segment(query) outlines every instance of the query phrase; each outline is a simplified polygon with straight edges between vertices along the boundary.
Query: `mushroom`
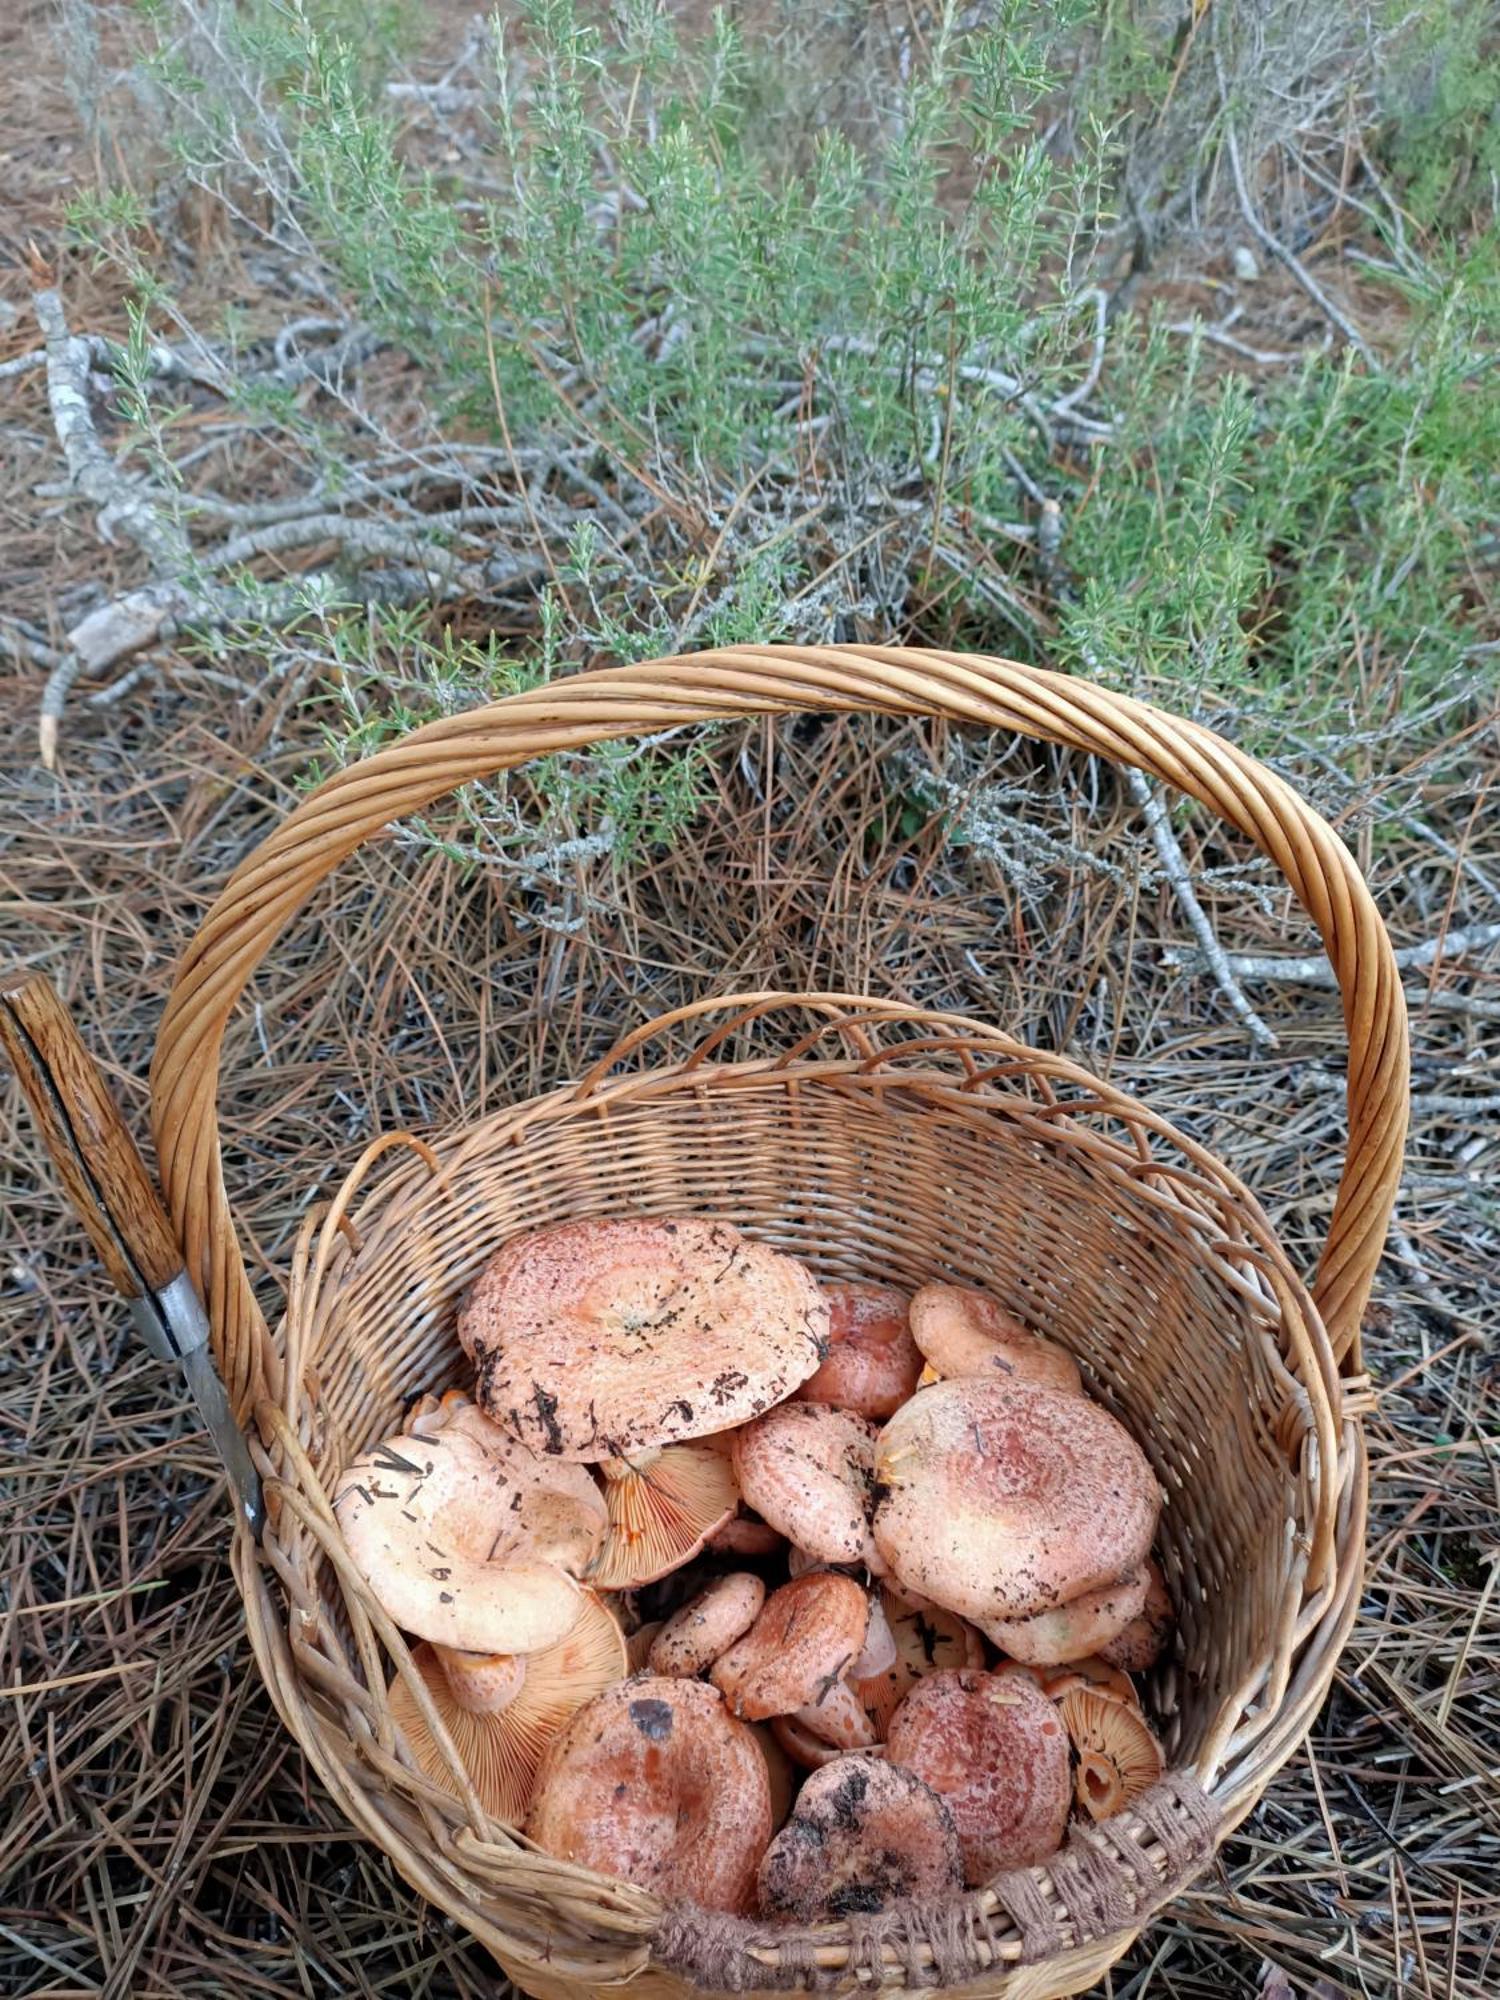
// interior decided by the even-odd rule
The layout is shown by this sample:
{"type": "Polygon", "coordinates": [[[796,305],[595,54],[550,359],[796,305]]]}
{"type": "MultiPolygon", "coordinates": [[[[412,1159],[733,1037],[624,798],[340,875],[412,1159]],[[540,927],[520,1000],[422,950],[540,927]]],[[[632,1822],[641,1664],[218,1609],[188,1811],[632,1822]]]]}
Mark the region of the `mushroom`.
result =
{"type": "Polygon", "coordinates": [[[878,1590],[870,1594],[868,1622],[864,1646],[859,1657],[850,1668],[848,1678],[852,1682],[875,1678],[886,1673],[895,1666],[898,1656],[896,1643],[884,1605],[884,1593],[878,1590]]]}
{"type": "Polygon", "coordinates": [[[1124,1579],[1069,1600],[1066,1604],[1019,1620],[986,1620],[981,1627],[987,1636],[1004,1654],[1021,1663],[1044,1665],[1061,1664],[1099,1652],[1128,1628],[1143,1606],[1147,1593],[1147,1573],[1144,1566],[1124,1579]]]}
{"type": "Polygon", "coordinates": [[[1028,1329],[985,1292],[965,1287],[929,1283],[916,1293],[909,1308],[913,1339],[937,1380],[983,1377],[1039,1383],[1076,1394],[1082,1394],[1081,1372],[1067,1350],[1028,1329]]]}
{"type": "Polygon", "coordinates": [[[849,1678],[867,1713],[878,1738],[884,1739],[892,1715],[919,1680],[934,1671],[982,1668],[986,1656],[980,1632],[959,1617],[936,1606],[910,1603],[886,1585],[881,1594],[896,1656],[888,1670],[871,1676],[859,1676],[851,1669],[849,1678]]]}
{"type": "Polygon", "coordinates": [[[876,1733],[856,1691],[846,1680],[838,1679],[826,1682],[814,1700],[797,1709],[791,1718],[817,1738],[843,1750],[864,1749],[876,1744],[876,1733]]]}
{"type": "Polygon", "coordinates": [[[649,1652],[649,1670],[657,1676],[692,1678],[706,1670],[752,1626],[766,1599],[765,1584],[747,1571],[727,1574],[687,1603],[662,1627],[649,1652]]]}
{"type": "Polygon", "coordinates": [[[768,1728],[773,1738],[792,1764],[807,1770],[819,1769],[847,1754],[837,1746],[818,1736],[792,1715],[772,1717],[767,1724],[754,1726],[768,1728]]]}
{"type": "Polygon", "coordinates": [[[1094,1655],[1066,1664],[1036,1667],[1015,1667],[1015,1671],[1023,1672],[1035,1680],[1049,1698],[1056,1701],[1076,1687],[1090,1687],[1136,1708],[1140,1707],[1139,1697],[1129,1676],[1099,1656],[1094,1655]]]}
{"type": "Polygon", "coordinates": [[[775,1554],[785,1546],[784,1538],[757,1517],[742,1511],[709,1536],[705,1546],[716,1553],[750,1557],[762,1557],[775,1554]]]}
{"type": "Polygon", "coordinates": [[[821,1288],[830,1308],[829,1354],[817,1372],[794,1393],[798,1399],[824,1403],[865,1417],[888,1418],[913,1393],[923,1364],[909,1325],[909,1295],[892,1286],[857,1281],[826,1282],[821,1288]]]}
{"type": "Polygon", "coordinates": [[[354,1460],[336,1483],[334,1507],[350,1557],[389,1616],[403,1629],[454,1651],[530,1655],[564,1638],[583,1609],[584,1593],[563,1567],[534,1553],[538,1546],[576,1551],[577,1541],[559,1526],[578,1519],[572,1502],[536,1483],[531,1453],[501,1456],[463,1430],[448,1429],[433,1437],[397,1435],[354,1460]]]}
{"type": "Polygon", "coordinates": [[[1127,1672],[1143,1672],[1154,1666],[1164,1650],[1174,1622],[1174,1611],[1161,1568],[1154,1558],[1147,1562],[1147,1585],[1144,1603],[1139,1612],[1122,1631],[1099,1647],[1100,1656],[1110,1664],[1127,1672]]]}
{"type": "Polygon", "coordinates": [[[798,1577],[772,1593],[747,1633],[714,1663],[709,1678],[724,1694],[733,1712],[752,1721],[793,1714],[814,1702],[827,1687],[842,1678],[863,1647],[868,1617],[867,1595],[855,1580],[823,1570],[798,1577]]]}
{"type": "Polygon", "coordinates": [[[769,1789],[772,1829],[777,1830],[784,1824],[792,1808],[798,1783],[794,1761],[775,1735],[775,1722],[746,1724],[763,1755],[766,1765],[769,1789]]]}
{"type": "MultiPolygon", "coordinates": [[[[584,1593],[582,1612],[568,1634],[554,1645],[523,1657],[466,1653],[422,1644],[413,1650],[413,1662],[487,1813],[513,1826],[522,1823],[530,1804],[539,1766],[548,1745],[578,1709],[626,1674],[626,1645],[615,1619],[592,1593],[584,1593]]],[[[387,1691],[391,1715],[404,1735],[418,1766],[440,1786],[456,1791],[451,1771],[431,1732],[407,1677],[397,1674],[387,1691]]]]}
{"type": "Polygon", "coordinates": [[[968,1378],[942,1381],[919,1393],[886,1424],[876,1445],[874,1542],[901,1584],[976,1622],[1028,1618],[1114,1583],[1144,1563],[1155,1529],[1161,1496],[1151,1467],[1129,1433],[1107,1412],[1083,1397],[1033,1383],[968,1378]]]}
{"type": "Polygon", "coordinates": [[[962,1885],[963,1864],[957,1827],[950,1806],[916,1775],[867,1755],[850,1755],[809,1777],[784,1828],[768,1846],[757,1873],[761,1913],[805,1925],[878,1912],[897,1901],[951,1895],[962,1885]]]}
{"type": "Polygon", "coordinates": [[[1115,1698],[1099,1688],[1075,1687],[1062,1695],[1057,1708],[1078,1755],[1074,1794],[1080,1807],[1096,1821],[1112,1817],[1134,1802],[1161,1777],[1164,1766],[1164,1751],[1137,1708],[1115,1698]]]}
{"type": "Polygon", "coordinates": [[[658,1579],[686,1563],[733,1515],[740,1497],[730,1458],[705,1441],[677,1444],[636,1452],[629,1461],[615,1457],[600,1464],[609,1529],[588,1574],[588,1580],[601,1590],[623,1589],[658,1579]]]}
{"type": "Polygon", "coordinates": [[[479,1444],[494,1458],[502,1461],[521,1498],[510,1495],[506,1504],[517,1514],[533,1553],[581,1577],[594,1561],[609,1523],[605,1501],[587,1467],[542,1458],[490,1421],[466,1392],[452,1387],[440,1394],[420,1397],[407,1411],[406,1433],[427,1440],[459,1433],[479,1444]]]}
{"type": "Polygon", "coordinates": [[[876,1427],[864,1418],[821,1404],[790,1401],[735,1433],[733,1456],[735,1472],[745,1498],[765,1520],[807,1554],[822,1562],[880,1564],[869,1530],[868,1517],[876,1427]]]}
{"type": "Polygon", "coordinates": [[[629,1458],[648,1448],[734,1428],[780,1401],[818,1368],[826,1351],[830,1309],[803,1264],[744,1237],[726,1221],[630,1217],[576,1221],[511,1240],[485,1268],[459,1312],[459,1334],[477,1366],[477,1398],[485,1413],[546,1455],[578,1461],[629,1458]]]}
{"type": "Polygon", "coordinates": [[[718,1691],[701,1682],[645,1676],[610,1687],[577,1712],[547,1752],[525,1830],[540,1848],[560,1859],[635,1883],[668,1903],[687,1902],[706,1909],[745,1913],[752,1903],[757,1865],[771,1835],[772,1815],[767,1760],[753,1733],[732,1716],[718,1691]]]}
{"type": "Polygon", "coordinates": [[[947,1800],[956,1821],[968,1886],[980,1886],[1001,1869],[1042,1862],[1060,1848],[1067,1821],[1071,1790],[1067,1732],[1051,1702],[1026,1679],[969,1671],[942,1671],[922,1679],[893,1715],[885,1744],[888,1762],[913,1772],[947,1800]]]}
{"type": "Polygon", "coordinates": [[[647,1671],[650,1650],[665,1621],[657,1620],[642,1625],[626,1639],[627,1673],[634,1675],[647,1671]]]}

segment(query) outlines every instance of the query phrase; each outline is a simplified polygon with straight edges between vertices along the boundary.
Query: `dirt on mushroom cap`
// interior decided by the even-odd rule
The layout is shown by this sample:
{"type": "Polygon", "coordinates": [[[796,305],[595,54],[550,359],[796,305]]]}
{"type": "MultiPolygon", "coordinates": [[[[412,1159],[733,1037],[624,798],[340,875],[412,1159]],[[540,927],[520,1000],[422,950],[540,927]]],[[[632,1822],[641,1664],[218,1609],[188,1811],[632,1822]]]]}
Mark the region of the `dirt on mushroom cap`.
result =
{"type": "Polygon", "coordinates": [[[886,1743],[888,1761],[912,1771],[946,1799],[953,1812],[964,1856],[965,1882],[980,1886],[1002,1869],[1043,1861],[1060,1848],[1066,1826],[1071,1794],[1068,1736],[1055,1707],[1028,1679],[967,1671],[942,1672],[921,1680],[893,1716],[886,1743]]]}
{"type": "Polygon", "coordinates": [[[734,1434],[733,1465],[744,1497],[768,1523],[817,1561],[840,1563],[868,1562],[875,1557],[868,1519],[876,1435],[875,1426],[862,1417],[822,1404],[793,1401],[778,1407],[734,1434]]]}
{"type": "Polygon", "coordinates": [[[825,1571],[814,1571],[797,1578],[773,1592],[749,1631],[714,1664],[710,1678],[725,1694],[735,1712],[755,1721],[792,1713],[817,1700],[829,1683],[841,1679],[862,1650],[868,1619],[867,1593],[853,1579],[825,1571]]]}
{"type": "Polygon", "coordinates": [[[346,1470],[335,1489],[334,1507],[351,1558],[391,1618],[404,1629],[452,1650],[482,1653],[534,1652],[563,1638],[580,1614],[584,1596],[564,1569],[531,1555],[528,1507],[541,1496],[545,1519],[555,1526],[556,1497],[466,1432],[456,1431],[426,1438],[400,1435],[359,1456],[346,1470]]]}
{"type": "Polygon", "coordinates": [[[545,1454],[589,1462],[728,1429],[761,1414],[814,1373],[826,1354],[830,1310],[806,1267],[716,1220],[629,1217],[571,1222],[513,1240],[490,1261],[460,1311],[460,1336],[478,1364],[478,1402],[493,1420],[545,1454]]]}
{"type": "Polygon", "coordinates": [[[701,1682],[642,1676],[610,1688],[579,1712],[546,1754],[526,1832],[550,1855],[638,1884],[668,1902],[685,1901],[710,1909],[742,1913],[751,1906],[758,1863],[771,1836],[772,1811],[766,1758],[751,1731],[731,1715],[718,1691],[701,1682]]]}
{"type": "Polygon", "coordinates": [[[984,1634],[1009,1658],[1027,1665],[1058,1665],[1099,1652],[1122,1635],[1140,1613],[1148,1595],[1148,1576],[1144,1565],[1131,1576],[1068,1600],[1066,1604],[1021,1619],[985,1621],[984,1634]]]}
{"type": "Polygon", "coordinates": [[[1161,1496],[1149,1462],[1129,1434],[1111,1415],[1081,1396],[1033,1384],[961,1378],[924,1388],[885,1425],[876,1448],[873,1532],[879,1550],[903,1586],[976,1621],[1030,1616],[1111,1583],[1141,1566],[1150,1550],[1161,1496]]]}
{"type": "Polygon", "coordinates": [[[767,1849],[757,1875],[762,1914],[809,1924],[877,1912],[900,1900],[951,1894],[963,1884],[962,1853],[953,1814],[946,1802],[913,1773],[870,1756],[855,1754],[840,1758],[807,1778],[789,1821],[767,1849]]]}

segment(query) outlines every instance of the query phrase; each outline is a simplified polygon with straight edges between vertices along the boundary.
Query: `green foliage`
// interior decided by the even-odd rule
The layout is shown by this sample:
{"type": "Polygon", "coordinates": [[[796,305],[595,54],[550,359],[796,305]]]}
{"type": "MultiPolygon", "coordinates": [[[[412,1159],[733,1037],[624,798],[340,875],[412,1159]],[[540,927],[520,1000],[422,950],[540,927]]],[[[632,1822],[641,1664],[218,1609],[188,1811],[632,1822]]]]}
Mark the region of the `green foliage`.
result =
{"type": "Polygon", "coordinates": [[[1473,641],[1467,619],[1480,555],[1475,541],[1490,513],[1489,470],[1500,447],[1500,390],[1493,363],[1498,288],[1481,268],[1454,272],[1423,301],[1406,352],[1379,374],[1352,359],[1323,354],[1253,387],[1241,374],[1210,374],[1208,350],[1153,329],[1124,328],[1113,366],[1121,401],[1118,444],[1102,455],[1090,503],[1078,516],[1066,553],[1082,582],[1078,602],[1064,610],[1059,647],[1067,663],[1136,685],[1252,699],[1273,742],[1281,715],[1314,729],[1374,685],[1416,705],[1441,690],[1464,665],[1473,641]]]}

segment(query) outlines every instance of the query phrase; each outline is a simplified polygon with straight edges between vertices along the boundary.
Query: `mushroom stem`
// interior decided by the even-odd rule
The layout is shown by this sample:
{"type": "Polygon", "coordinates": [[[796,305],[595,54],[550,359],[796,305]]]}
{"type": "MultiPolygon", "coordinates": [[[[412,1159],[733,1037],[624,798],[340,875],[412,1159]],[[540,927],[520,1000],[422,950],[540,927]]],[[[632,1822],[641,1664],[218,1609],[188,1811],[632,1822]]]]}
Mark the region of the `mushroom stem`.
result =
{"type": "Polygon", "coordinates": [[[497,1715],[510,1705],[520,1693],[527,1672],[524,1656],[478,1653],[433,1647],[455,1703],[470,1714],[497,1715]]]}

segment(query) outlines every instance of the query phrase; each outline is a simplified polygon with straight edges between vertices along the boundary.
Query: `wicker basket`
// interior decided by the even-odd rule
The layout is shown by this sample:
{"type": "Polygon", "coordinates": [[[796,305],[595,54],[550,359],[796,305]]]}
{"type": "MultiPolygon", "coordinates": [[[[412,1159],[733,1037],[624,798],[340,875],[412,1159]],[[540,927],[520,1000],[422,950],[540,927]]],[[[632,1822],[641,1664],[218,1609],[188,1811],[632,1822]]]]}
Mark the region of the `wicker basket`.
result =
{"type": "Polygon", "coordinates": [[[576,678],[422,730],[325,783],[236,871],[178,970],[153,1069],[153,1111],[163,1184],[237,1409],[254,1423],[271,1517],[261,1546],[242,1528],[235,1561],[257,1659],[279,1711],[341,1809],[421,1893],[468,1928],[526,1991],[552,1997],[630,1984],[642,1994],[934,1985],[1019,2000],[1074,1993],[1092,1984],[1255,1802],[1317,1714],[1356,1604],[1366,1519],[1357,1334],[1399,1174],[1407,1092],[1404,1005],[1389,944],[1362,880],[1336,836],[1282,781],[1205,730],[1083,683],[992,659],[884,648],[760,648],[709,653],[576,678]],[[1160,1547],[1181,1624],[1175,1652],[1154,1677],[1171,1770],[1161,1788],[1045,1869],[1017,1871],[948,1904],[795,1933],[660,1906],[650,1894],[547,1858],[489,1819],[455,1762],[452,1793],[420,1775],[392,1722],[385,1686],[411,1658],[346,1557],[327,1497],[347,1456],[395,1427],[411,1394],[462,1375],[453,1329],[457,1294],[510,1233],[575,1215],[711,1211],[834,1272],[914,1284],[939,1274],[982,1285],[1074,1350],[1090,1388],[1146,1445],[1167,1494],[1160,1547]],[[455,787],[543,754],[689,722],[806,709],[925,714],[1029,734],[1137,766],[1216,808],[1274,859],[1320,929],[1338,977],[1349,1034],[1349,1152],[1322,1260],[1309,1291],[1250,1193],[1211,1157],[1137,1102],[986,1027],[858,996],[761,994],[685,1010],[634,1034],[579,1083],[428,1144],[396,1133],[370,1146],[300,1242],[284,1323],[273,1335],[256,1310],[220,1173],[215,1098],[222,1031],[250,974],[320,880],[361,842],[455,787]],[[698,1035],[690,1057],[653,1064],[654,1039],[698,1035]]]}

